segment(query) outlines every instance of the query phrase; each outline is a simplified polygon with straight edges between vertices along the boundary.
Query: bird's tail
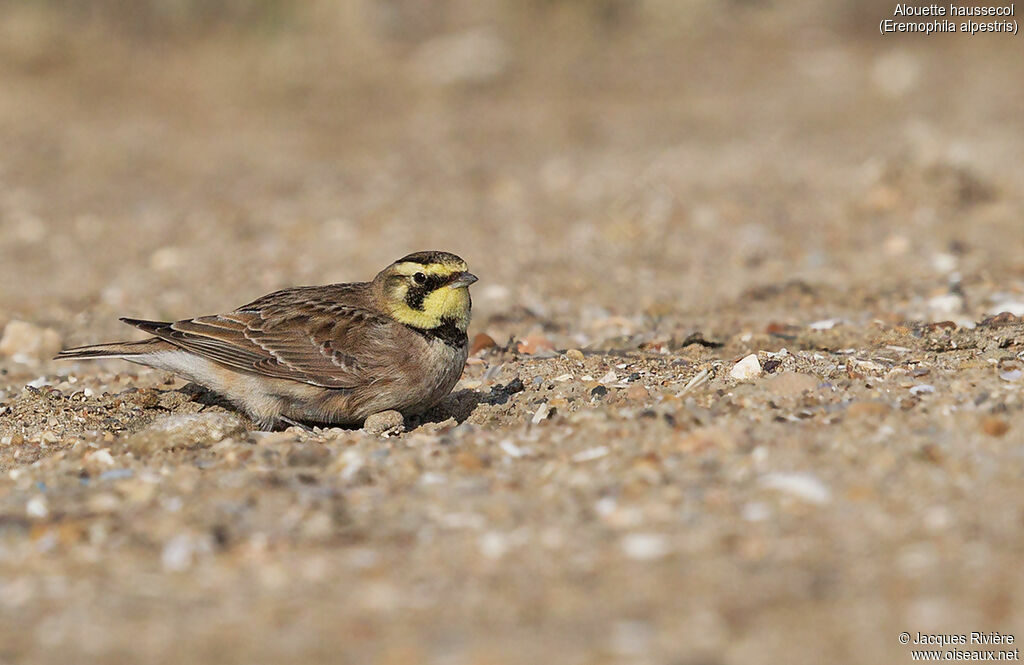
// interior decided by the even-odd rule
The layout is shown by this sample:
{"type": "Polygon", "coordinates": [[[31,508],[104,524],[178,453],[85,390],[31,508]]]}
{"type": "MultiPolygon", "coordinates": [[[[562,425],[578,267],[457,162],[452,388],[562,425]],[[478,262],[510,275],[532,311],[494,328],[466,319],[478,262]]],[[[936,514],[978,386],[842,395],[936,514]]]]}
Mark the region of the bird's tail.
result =
{"type": "Polygon", "coordinates": [[[64,350],[57,354],[54,359],[82,359],[105,358],[126,358],[168,349],[172,346],[159,339],[153,338],[137,342],[120,342],[91,345],[78,347],[64,350]]]}

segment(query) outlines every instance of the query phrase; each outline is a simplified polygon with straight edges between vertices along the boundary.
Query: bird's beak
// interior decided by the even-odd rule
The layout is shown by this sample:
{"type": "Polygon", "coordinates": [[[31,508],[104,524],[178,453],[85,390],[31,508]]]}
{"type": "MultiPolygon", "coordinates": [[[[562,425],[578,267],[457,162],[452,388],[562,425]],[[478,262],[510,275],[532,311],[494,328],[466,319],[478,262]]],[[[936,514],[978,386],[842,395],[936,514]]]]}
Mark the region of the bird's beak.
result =
{"type": "Polygon", "coordinates": [[[465,288],[478,281],[477,277],[471,273],[467,272],[463,272],[456,278],[449,283],[449,287],[454,288],[465,288]]]}

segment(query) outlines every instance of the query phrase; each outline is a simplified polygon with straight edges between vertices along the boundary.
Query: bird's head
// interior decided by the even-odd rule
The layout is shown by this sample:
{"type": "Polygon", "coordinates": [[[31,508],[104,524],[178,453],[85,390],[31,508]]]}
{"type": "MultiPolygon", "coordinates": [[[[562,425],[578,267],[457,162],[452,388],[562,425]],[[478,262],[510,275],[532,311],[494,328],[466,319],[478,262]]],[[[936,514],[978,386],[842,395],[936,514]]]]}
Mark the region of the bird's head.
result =
{"type": "Polygon", "coordinates": [[[477,281],[477,277],[467,271],[467,265],[463,259],[451,253],[436,251],[424,251],[410,254],[395,262],[379,273],[374,280],[375,289],[384,307],[395,320],[421,330],[430,330],[451,322],[463,333],[469,326],[471,303],[468,287],[477,281]]]}

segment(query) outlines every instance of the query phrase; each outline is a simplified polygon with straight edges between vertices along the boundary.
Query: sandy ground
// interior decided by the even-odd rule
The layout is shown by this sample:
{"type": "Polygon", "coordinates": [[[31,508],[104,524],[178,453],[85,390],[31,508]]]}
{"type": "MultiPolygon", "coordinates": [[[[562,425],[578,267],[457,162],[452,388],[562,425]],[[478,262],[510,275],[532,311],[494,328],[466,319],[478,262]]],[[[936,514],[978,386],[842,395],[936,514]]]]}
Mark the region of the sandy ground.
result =
{"type": "Polygon", "coordinates": [[[125,22],[12,2],[0,20],[0,466],[0,662],[350,663],[902,663],[912,659],[898,633],[1024,632],[1023,372],[1024,368],[1024,123],[1019,40],[1006,36],[879,37],[875,25],[892,8],[870,3],[631,3],[448,3],[436,17],[412,2],[323,4],[276,27],[211,25],[204,31],[145,14],[125,22]],[[167,374],[118,362],[56,363],[47,359],[62,346],[135,337],[117,316],[172,319],[226,310],[283,286],[367,279],[396,257],[420,248],[456,251],[479,276],[472,329],[497,341],[475,353],[452,397],[401,435],[382,437],[354,429],[260,433],[209,395],[167,374]]]}

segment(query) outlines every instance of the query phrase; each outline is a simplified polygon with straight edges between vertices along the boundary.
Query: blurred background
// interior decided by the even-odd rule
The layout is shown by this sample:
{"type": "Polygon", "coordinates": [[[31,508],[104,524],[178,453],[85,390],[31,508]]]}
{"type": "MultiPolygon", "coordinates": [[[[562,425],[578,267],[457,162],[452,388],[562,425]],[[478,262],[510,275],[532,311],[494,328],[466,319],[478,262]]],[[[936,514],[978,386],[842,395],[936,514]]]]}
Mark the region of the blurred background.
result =
{"type": "MultiPolygon", "coordinates": [[[[0,328],[21,320],[0,365],[0,416],[8,403],[30,424],[0,443],[0,665],[32,651],[56,662],[258,662],[262,658],[334,661],[355,643],[368,662],[858,662],[909,661],[894,630],[940,626],[948,631],[1012,629],[1024,578],[1003,576],[1019,560],[1019,375],[1008,329],[979,326],[976,337],[967,328],[1003,309],[1024,316],[1024,61],[1019,38],[1008,35],[878,35],[895,3],[853,0],[0,0],[0,328]],[[174,319],[231,309],[276,288],[365,279],[410,250],[443,249],[465,257],[479,281],[471,333],[487,332],[500,343],[541,331],[552,347],[579,346],[590,363],[578,383],[588,409],[579,420],[530,430],[530,413],[503,412],[463,430],[458,447],[439,434],[385,443],[348,432],[316,453],[330,467],[302,467],[310,456],[292,439],[135,457],[111,445],[109,425],[90,440],[60,439],[54,401],[24,385],[55,386],[70,415],[84,385],[102,415],[144,394],[121,392],[147,385],[167,389],[161,375],[121,364],[49,364],[60,346],[131,337],[117,316],[174,319]],[[737,387],[727,370],[748,353],[794,349],[824,405],[786,419],[761,385],[737,387]],[[666,386],[640,396],[662,409],[679,408],[676,428],[590,397],[597,377],[632,372],[603,351],[630,355],[648,341],[665,353],[641,368],[666,386]],[[833,487],[833,504],[760,500],[759,473],[810,469],[816,476],[783,476],[814,499],[833,487]],[[362,532],[357,548],[317,501],[344,500],[362,532]],[[952,346],[927,347],[914,320],[959,324],[952,346]],[[700,394],[700,410],[678,392],[698,371],[718,372],[700,394]],[[986,434],[957,410],[980,405],[998,415],[986,434]],[[856,352],[880,376],[862,381],[836,354],[856,352]],[[720,351],[675,344],[695,329],[727,345],[720,351]],[[985,358],[937,355],[958,348],[986,349],[985,358]],[[867,404],[859,421],[841,411],[854,398],[867,404]],[[640,530],[623,553],[617,534],[640,530]],[[643,530],[663,529],[676,540],[645,537],[643,530]]],[[[487,357],[528,389],[508,406],[536,399],[563,358],[487,357]]]]}
{"type": "Polygon", "coordinates": [[[884,2],[732,0],[245,1],[241,0],[6,0],[0,8],[0,319],[23,317],[64,328],[74,343],[116,332],[115,315],[173,318],[237,306],[269,290],[295,284],[364,279],[407,251],[436,247],[461,253],[483,277],[475,295],[479,320],[521,305],[552,318],[593,308],[637,313],[651,308],[695,314],[760,285],[801,278],[842,288],[902,286],[935,279],[934,256],[953,253],[964,271],[1020,266],[1019,243],[1019,219],[1022,87],[1019,43],[1007,35],[878,36],[877,23],[893,10],[884,2]]]}

